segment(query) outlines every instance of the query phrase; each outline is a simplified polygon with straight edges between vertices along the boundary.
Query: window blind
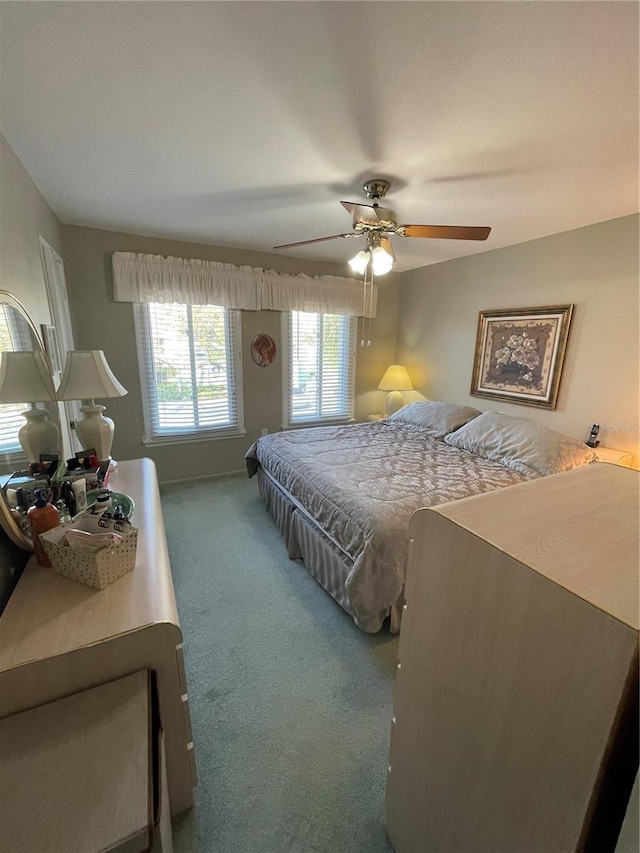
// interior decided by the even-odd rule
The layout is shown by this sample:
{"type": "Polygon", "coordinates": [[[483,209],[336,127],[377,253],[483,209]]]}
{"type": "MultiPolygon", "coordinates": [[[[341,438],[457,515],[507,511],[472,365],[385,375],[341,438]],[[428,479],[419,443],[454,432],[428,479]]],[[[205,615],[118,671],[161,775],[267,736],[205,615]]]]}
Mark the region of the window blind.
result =
{"type": "Polygon", "coordinates": [[[136,327],[145,421],[146,440],[150,442],[203,439],[211,436],[240,434],[243,430],[239,313],[219,306],[151,303],[136,306],[136,327]]]}
{"type": "Polygon", "coordinates": [[[353,419],[355,360],[356,318],[344,315],[292,312],[287,315],[287,340],[288,346],[287,373],[285,382],[287,420],[288,426],[314,421],[331,421],[353,419]]]}
{"type": "MultiPolygon", "coordinates": [[[[25,465],[26,457],[18,438],[18,432],[27,423],[20,413],[30,408],[29,403],[0,404],[0,453],[4,457],[3,462],[6,469],[16,469],[25,465]]],[[[0,352],[11,351],[28,351],[34,349],[34,343],[30,327],[11,305],[3,302],[0,306],[0,352]]]]}
{"type": "Polygon", "coordinates": [[[20,413],[30,408],[28,404],[5,404],[0,406],[0,453],[7,468],[18,468],[26,459],[18,438],[18,431],[27,423],[20,413]]]}

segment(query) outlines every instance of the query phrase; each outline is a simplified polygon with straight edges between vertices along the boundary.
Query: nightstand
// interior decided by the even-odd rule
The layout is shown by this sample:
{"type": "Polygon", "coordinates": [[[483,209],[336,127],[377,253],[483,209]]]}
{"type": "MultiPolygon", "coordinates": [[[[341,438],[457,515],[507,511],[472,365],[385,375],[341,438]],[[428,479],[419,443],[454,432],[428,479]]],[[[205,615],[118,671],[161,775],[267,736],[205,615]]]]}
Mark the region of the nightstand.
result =
{"type": "Polygon", "coordinates": [[[631,467],[633,455],[631,452],[604,447],[599,447],[595,449],[599,462],[605,462],[620,465],[624,467],[631,467]]]}
{"type": "Polygon", "coordinates": [[[368,422],[378,422],[386,418],[387,417],[386,413],[381,413],[383,414],[372,414],[367,417],[368,422]]]}

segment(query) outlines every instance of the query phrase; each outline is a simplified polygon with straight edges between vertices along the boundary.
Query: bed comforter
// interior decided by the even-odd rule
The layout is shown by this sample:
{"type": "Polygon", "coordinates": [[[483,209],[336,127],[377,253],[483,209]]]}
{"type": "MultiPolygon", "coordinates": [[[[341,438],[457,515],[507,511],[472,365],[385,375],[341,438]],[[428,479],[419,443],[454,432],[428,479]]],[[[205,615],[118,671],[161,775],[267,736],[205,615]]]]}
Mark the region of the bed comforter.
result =
{"type": "Polygon", "coordinates": [[[384,422],[325,427],[275,433],[258,439],[247,451],[246,458],[249,477],[255,474],[259,465],[286,489],[353,562],[345,585],[357,626],[369,633],[379,630],[386,615],[403,590],[408,547],[408,527],[411,516],[417,509],[436,505],[525,481],[529,478],[497,463],[447,445],[441,440],[432,438],[420,427],[384,422]]]}

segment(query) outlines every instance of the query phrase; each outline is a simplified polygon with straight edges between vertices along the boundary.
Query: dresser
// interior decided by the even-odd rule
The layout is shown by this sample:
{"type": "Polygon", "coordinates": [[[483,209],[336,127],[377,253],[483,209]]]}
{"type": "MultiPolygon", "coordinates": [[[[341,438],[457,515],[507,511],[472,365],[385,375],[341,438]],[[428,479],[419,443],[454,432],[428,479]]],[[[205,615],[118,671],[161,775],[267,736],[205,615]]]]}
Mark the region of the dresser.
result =
{"type": "Polygon", "coordinates": [[[606,464],[591,466],[417,512],[411,522],[406,598],[399,644],[386,797],[388,832],[397,853],[499,853],[567,853],[571,851],[615,851],[638,766],[638,574],[639,474],[631,469],[606,464]]]}
{"type": "Polygon", "coordinates": [[[196,775],[183,654],[183,640],[177,611],[155,467],[151,459],[121,461],[108,486],[133,498],[136,508],[131,521],[139,529],[135,569],[100,591],[60,576],[30,559],[0,619],[0,719],[147,669],[153,674],[164,738],[167,777],[171,814],[176,815],[192,806],[196,775]]]}

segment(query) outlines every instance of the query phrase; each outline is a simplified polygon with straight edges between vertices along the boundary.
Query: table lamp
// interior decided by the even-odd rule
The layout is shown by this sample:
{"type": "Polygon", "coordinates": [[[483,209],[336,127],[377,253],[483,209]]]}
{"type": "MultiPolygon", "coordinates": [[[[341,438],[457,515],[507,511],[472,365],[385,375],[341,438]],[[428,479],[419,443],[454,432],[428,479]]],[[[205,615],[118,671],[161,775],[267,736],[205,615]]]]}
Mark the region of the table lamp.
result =
{"type": "Polygon", "coordinates": [[[388,391],[386,406],[386,415],[392,414],[404,405],[404,400],[403,391],[413,390],[413,386],[405,366],[392,364],[387,369],[381,381],[378,386],[378,390],[388,391]]]}
{"type": "Polygon", "coordinates": [[[18,439],[30,462],[40,462],[40,454],[57,454],[59,450],[59,433],[57,425],[47,419],[48,413],[46,409],[36,407],[36,403],[55,400],[55,391],[51,375],[43,353],[39,351],[6,351],[1,353],[0,370],[0,404],[23,403],[31,403],[31,408],[19,413],[26,419],[26,423],[19,430],[18,439]]]}
{"type": "Polygon", "coordinates": [[[95,404],[95,398],[109,398],[123,396],[128,393],[112,373],[102,350],[72,351],[67,353],[66,365],[57,395],[58,400],[90,400],[90,404],[81,407],[84,418],[76,423],[76,432],[84,450],[94,448],[100,461],[109,460],[114,434],[114,425],[112,419],[102,416],[106,406],[95,404]]]}

